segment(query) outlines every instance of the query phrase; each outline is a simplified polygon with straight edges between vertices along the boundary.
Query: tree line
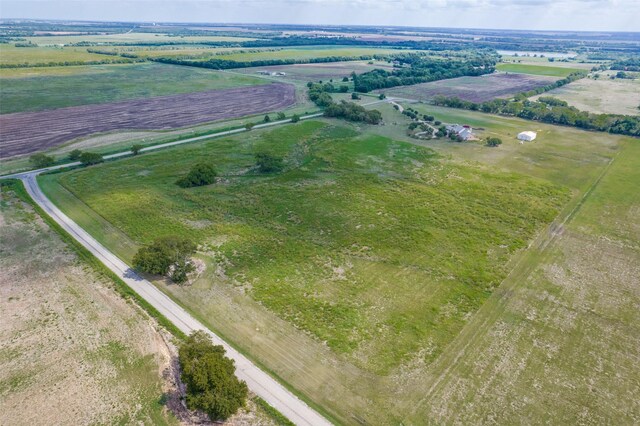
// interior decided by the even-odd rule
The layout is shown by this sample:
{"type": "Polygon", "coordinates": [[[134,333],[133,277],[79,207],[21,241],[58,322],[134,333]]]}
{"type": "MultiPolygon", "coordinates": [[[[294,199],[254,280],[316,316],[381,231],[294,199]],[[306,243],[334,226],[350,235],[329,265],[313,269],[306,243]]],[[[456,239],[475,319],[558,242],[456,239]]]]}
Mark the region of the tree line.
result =
{"type": "Polygon", "coordinates": [[[171,64],[222,70],[227,69],[244,68],[283,65],[303,64],[308,63],[320,63],[339,62],[363,60],[388,60],[390,56],[384,55],[363,55],[359,56],[336,56],[302,59],[269,59],[249,61],[239,61],[220,59],[216,58],[200,61],[164,57],[154,58],[147,58],[152,61],[171,64]]]}
{"type": "Polygon", "coordinates": [[[553,124],[572,126],[583,129],[601,131],[632,136],[640,136],[640,117],[634,116],[607,114],[597,114],[579,110],[574,107],[568,106],[566,102],[550,97],[542,97],[535,101],[517,99],[513,100],[497,99],[481,103],[476,103],[453,97],[436,96],[433,100],[434,105],[479,111],[516,117],[553,124]]]}
{"type": "Polygon", "coordinates": [[[391,71],[376,69],[359,75],[352,73],[355,91],[365,93],[373,90],[421,83],[464,76],[477,76],[495,72],[496,57],[492,55],[479,56],[465,60],[440,60],[412,54],[398,56],[394,59],[402,66],[391,71]]]}
{"type": "Polygon", "coordinates": [[[340,88],[336,89],[334,85],[330,83],[323,84],[310,82],[307,85],[309,89],[308,93],[310,100],[320,107],[325,108],[324,115],[328,117],[341,118],[349,121],[360,122],[364,122],[370,124],[379,124],[382,120],[382,114],[377,110],[368,110],[362,106],[352,102],[342,101],[337,104],[329,94],[333,92],[341,92],[340,88]]]}
{"type": "Polygon", "coordinates": [[[611,70],[634,71],[640,71],[640,57],[635,57],[623,60],[618,60],[613,62],[610,67],[611,70]]]}
{"type": "Polygon", "coordinates": [[[558,80],[553,83],[540,87],[524,92],[519,93],[516,97],[517,100],[523,100],[530,97],[535,96],[548,91],[558,88],[575,81],[587,77],[587,71],[578,71],[568,75],[568,76],[562,79],[558,80]]]}

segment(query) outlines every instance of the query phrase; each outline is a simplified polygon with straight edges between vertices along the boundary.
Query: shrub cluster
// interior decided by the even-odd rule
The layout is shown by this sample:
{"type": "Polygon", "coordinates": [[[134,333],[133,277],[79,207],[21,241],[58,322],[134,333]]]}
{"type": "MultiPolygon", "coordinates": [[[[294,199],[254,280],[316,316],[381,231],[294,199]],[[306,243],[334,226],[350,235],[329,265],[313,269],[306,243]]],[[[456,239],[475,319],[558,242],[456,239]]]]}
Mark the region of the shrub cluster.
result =
{"type": "Polygon", "coordinates": [[[215,182],[215,178],[217,177],[217,173],[212,165],[204,163],[199,163],[194,165],[187,175],[179,179],[176,183],[179,187],[186,188],[209,185],[215,182]]]}

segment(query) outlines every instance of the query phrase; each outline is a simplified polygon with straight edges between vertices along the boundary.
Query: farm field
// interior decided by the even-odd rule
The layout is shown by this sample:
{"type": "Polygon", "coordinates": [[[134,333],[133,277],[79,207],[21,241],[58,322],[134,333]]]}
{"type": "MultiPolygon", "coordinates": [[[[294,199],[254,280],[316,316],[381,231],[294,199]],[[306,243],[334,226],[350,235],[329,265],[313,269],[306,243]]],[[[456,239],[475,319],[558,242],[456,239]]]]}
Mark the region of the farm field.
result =
{"type": "MultiPolygon", "coordinates": [[[[43,188],[65,211],[125,259],[130,259],[136,247],[158,235],[158,230],[192,236],[210,247],[198,255],[208,264],[207,272],[192,286],[158,285],[306,395],[343,420],[350,411],[365,419],[391,424],[404,416],[393,402],[424,391],[424,375],[429,365],[447,352],[446,344],[452,341],[520,255],[520,251],[543,225],[550,222],[572,194],[576,201],[610,159],[620,139],[602,133],[586,140],[582,131],[543,125],[541,141],[526,146],[505,140],[505,151],[472,144],[441,143],[433,148],[446,154],[448,147],[468,151],[457,158],[435,157],[431,150],[377,136],[361,135],[331,121],[309,122],[269,132],[255,131],[249,137],[222,139],[68,173],[42,177],[43,188]],[[173,184],[188,165],[206,158],[223,174],[219,184],[186,192],[173,184]],[[257,177],[251,170],[253,151],[268,148],[286,157],[289,170],[281,176],[257,177]],[[131,245],[115,246],[108,240],[115,231],[126,236],[131,245]],[[291,326],[311,332],[312,341],[291,326]],[[468,225],[481,218],[482,227],[468,225]],[[294,366],[300,362],[307,366],[303,371],[294,366]],[[277,350],[282,342],[288,353],[277,350]]],[[[476,120],[484,120],[485,131],[503,135],[520,130],[524,121],[474,113],[476,120]]],[[[436,110],[438,118],[449,111],[452,119],[458,111],[436,110]]]]}
{"type": "Polygon", "coordinates": [[[173,57],[177,58],[182,57],[196,57],[199,59],[208,58],[217,58],[219,53],[230,52],[236,52],[244,49],[224,47],[218,47],[202,45],[165,45],[161,46],[134,46],[120,47],[103,47],[101,50],[135,55],[141,58],[157,58],[161,57],[166,58],[173,57]]]}
{"type": "Polygon", "coordinates": [[[120,64],[79,67],[26,68],[18,70],[5,70],[10,77],[5,77],[5,73],[1,72],[0,87],[0,91],[3,101],[0,105],[0,114],[43,110],[82,105],[106,103],[123,100],[212,90],[266,84],[264,80],[252,77],[190,67],[184,67],[155,63],[143,63],[141,64],[120,64]],[[70,75],[65,75],[68,68],[70,75]]]}
{"type": "Polygon", "coordinates": [[[311,47],[288,48],[254,51],[256,52],[234,53],[215,56],[217,59],[244,62],[245,61],[253,61],[279,59],[296,59],[300,60],[316,58],[322,58],[336,56],[341,56],[350,57],[368,55],[383,55],[407,52],[406,50],[370,47],[361,47],[321,46],[309,46],[311,47]]]}
{"type": "Polygon", "coordinates": [[[640,79],[618,79],[612,80],[608,77],[616,72],[601,72],[601,77],[597,80],[591,78],[581,79],[546,93],[545,95],[552,96],[565,101],[570,105],[582,110],[597,113],[636,115],[640,114],[640,79]]]}
{"type": "Polygon", "coordinates": [[[557,80],[558,78],[520,74],[496,73],[478,77],[461,77],[408,86],[401,86],[393,88],[377,90],[376,92],[384,93],[388,96],[419,100],[428,101],[439,95],[450,97],[457,97],[464,100],[475,102],[483,102],[499,98],[509,98],[519,93],[547,85],[557,80]]]}
{"type": "Polygon", "coordinates": [[[285,72],[287,76],[278,78],[285,81],[292,81],[306,83],[310,81],[327,81],[332,78],[336,84],[339,84],[344,77],[350,77],[351,72],[362,73],[377,69],[391,69],[392,67],[387,61],[373,61],[373,64],[369,64],[368,61],[348,61],[346,62],[319,63],[307,64],[299,64],[279,66],[254,67],[250,68],[239,69],[238,72],[249,75],[255,75],[258,71],[279,72],[285,72]]]}
{"type": "Polygon", "coordinates": [[[640,178],[640,146],[636,140],[628,140],[598,185],[565,224],[559,224],[552,236],[533,248],[530,255],[500,289],[495,292],[449,348],[446,355],[433,365],[428,379],[433,385],[406,406],[415,407],[407,419],[408,423],[419,422],[427,416],[436,423],[520,423],[543,422],[563,424],[598,423],[636,424],[640,416],[640,404],[636,396],[640,388],[640,373],[636,365],[640,352],[640,317],[638,307],[640,300],[640,228],[635,220],[640,203],[637,183],[640,178]]]}
{"type": "Polygon", "coordinates": [[[241,117],[258,113],[278,111],[293,104],[295,100],[295,90],[293,86],[285,84],[264,85],[164,96],[102,104],[63,108],[47,111],[6,114],[0,115],[0,141],[3,145],[3,157],[9,157],[34,152],[58,145],[78,137],[100,132],[125,129],[168,129],[225,119],[241,117]]]}
{"type": "Polygon", "coordinates": [[[60,35],[44,36],[26,37],[27,41],[43,46],[48,45],[64,45],[73,44],[81,42],[98,43],[113,43],[134,44],[138,42],[165,42],[176,43],[183,42],[187,43],[202,42],[211,42],[226,41],[239,42],[255,40],[255,38],[218,36],[213,35],[209,36],[194,36],[174,35],[158,33],[144,33],[128,32],[126,33],[121,33],[102,35],[60,35]]]}
{"type": "Polygon", "coordinates": [[[16,47],[10,44],[0,44],[0,66],[23,65],[42,65],[50,63],[73,62],[114,61],[112,60],[126,61],[125,58],[103,55],[88,52],[86,47],[32,47],[24,48],[16,47]]]}
{"type": "Polygon", "coordinates": [[[535,75],[556,77],[561,78],[565,77],[574,72],[580,71],[580,68],[574,68],[558,67],[551,65],[536,65],[508,63],[497,63],[496,69],[500,71],[535,75]]]}
{"type": "Polygon", "coordinates": [[[581,69],[589,71],[595,66],[599,65],[604,61],[588,61],[582,62],[579,60],[572,60],[565,62],[558,60],[551,62],[547,58],[537,57],[515,56],[503,55],[502,58],[505,63],[512,63],[518,65],[528,65],[545,66],[557,68],[568,68],[581,69]]]}
{"type": "Polygon", "coordinates": [[[151,319],[138,308],[118,296],[110,282],[99,276],[80,261],[30,207],[3,186],[0,200],[0,221],[2,228],[0,243],[0,307],[2,318],[0,354],[0,424],[98,424],[129,423],[178,424],[159,402],[167,385],[162,378],[162,372],[169,366],[170,354],[167,344],[151,319]],[[40,408],[36,410],[25,410],[26,401],[40,408]]]}

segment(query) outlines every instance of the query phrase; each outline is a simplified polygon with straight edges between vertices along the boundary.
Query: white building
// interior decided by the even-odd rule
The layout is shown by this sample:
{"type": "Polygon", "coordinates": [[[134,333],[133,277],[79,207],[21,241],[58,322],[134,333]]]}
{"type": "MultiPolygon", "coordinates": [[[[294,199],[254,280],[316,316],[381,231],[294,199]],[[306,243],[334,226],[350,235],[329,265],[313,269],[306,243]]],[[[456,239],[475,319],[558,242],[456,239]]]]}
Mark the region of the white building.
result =
{"type": "Polygon", "coordinates": [[[519,133],[517,136],[518,140],[525,141],[532,141],[536,139],[537,135],[537,133],[532,131],[526,131],[519,133]]]}
{"type": "Polygon", "coordinates": [[[475,138],[472,132],[472,128],[469,126],[463,126],[456,124],[446,126],[447,131],[456,135],[466,141],[475,138]]]}

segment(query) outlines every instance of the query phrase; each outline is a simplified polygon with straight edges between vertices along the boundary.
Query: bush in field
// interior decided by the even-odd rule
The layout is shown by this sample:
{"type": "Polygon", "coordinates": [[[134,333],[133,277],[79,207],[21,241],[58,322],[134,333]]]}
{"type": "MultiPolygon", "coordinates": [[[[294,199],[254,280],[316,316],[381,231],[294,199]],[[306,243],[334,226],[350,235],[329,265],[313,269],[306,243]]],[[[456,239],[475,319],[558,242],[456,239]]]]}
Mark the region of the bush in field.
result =
{"type": "Polygon", "coordinates": [[[133,155],[138,155],[143,147],[143,146],[139,144],[135,144],[131,146],[131,151],[133,155]]]}
{"type": "Polygon", "coordinates": [[[298,114],[294,114],[291,119],[292,124],[293,123],[296,123],[300,121],[300,116],[298,114]]]}
{"type": "Polygon", "coordinates": [[[264,119],[263,120],[264,123],[268,123],[272,120],[271,119],[269,115],[265,115],[264,119]]]}
{"type": "Polygon", "coordinates": [[[69,160],[73,161],[77,161],[79,160],[82,153],[82,151],[78,149],[75,149],[71,151],[68,156],[69,160]]]}
{"type": "Polygon", "coordinates": [[[486,145],[490,147],[496,147],[502,144],[502,140],[500,138],[494,137],[488,137],[486,140],[486,145]]]}
{"type": "Polygon", "coordinates": [[[279,120],[283,120],[287,117],[286,116],[284,112],[281,112],[277,113],[277,119],[279,120]]]}
{"type": "Polygon", "coordinates": [[[273,155],[268,153],[262,152],[255,155],[257,165],[261,173],[274,173],[279,172],[283,170],[284,166],[282,158],[273,155]]]}
{"type": "Polygon", "coordinates": [[[139,249],[133,259],[133,264],[135,268],[143,272],[159,275],[168,275],[174,282],[179,283],[185,282],[187,278],[187,274],[193,270],[193,266],[190,261],[190,256],[196,251],[196,245],[188,239],[176,236],[168,236],[157,239],[153,243],[139,249]]]}
{"type": "Polygon", "coordinates": [[[52,156],[49,156],[41,153],[37,153],[30,156],[29,160],[32,165],[37,168],[41,168],[48,167],[54,164],[55,160],[52,156]]]}
{"type": "Polygon", "coordinates": [[[187,175],[179,179],[176,183],[179,187],[186,188],[209,185],[215,182],[215,178],[217,177],[217,173],[211,164],[198,163],[191,169],[187,175]]]}
{"type": "Polygon", "coordinates": [[[238,380],[234,373],[235,369],[234,361],[226,357],[224,347],[213,344],[209,336],[203,331],[194,331],[179,349],[179,361],[181,369],[181,378],[186,387],[186,401],[188,409],[201,410],[209,415],[210,419],[215,421],[224,420],[236,413],[238,409],[244,406],[248,393],[247,383],[238,380]]]}
{"type": "Polygon", "coordinates": [[[85,152],[84,152],[80,155],[79,160],[82,164],[86,166],[101,163],[104,161],[102,154],[97,153],[85,152]]]}
{"type": "Polygon", "coordinates": [[[354,100],[359,100],[360,98],[361,97],[357,94],[359,93],[353,92],[351,95],[351,99],[354,100]]]}

